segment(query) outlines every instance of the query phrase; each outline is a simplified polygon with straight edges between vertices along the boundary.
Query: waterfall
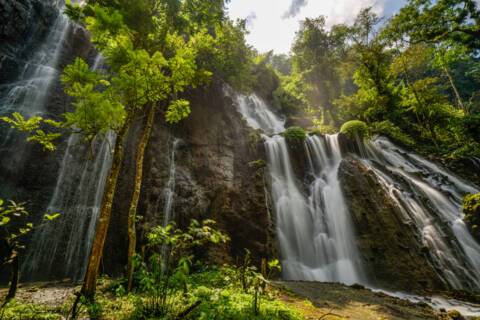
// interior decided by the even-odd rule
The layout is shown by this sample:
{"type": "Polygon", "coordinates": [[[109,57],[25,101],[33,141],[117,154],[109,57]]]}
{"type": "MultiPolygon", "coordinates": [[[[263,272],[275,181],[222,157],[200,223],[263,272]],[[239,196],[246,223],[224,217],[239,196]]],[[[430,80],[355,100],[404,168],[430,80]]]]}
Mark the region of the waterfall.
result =
{"type": "Polygon", "coordinates": [[[285,130],[285,120],[280,118],[279,116],[272,112],[265,102],[255,94],[249,96],[238,94],[235,98],[239,111],[244,117],[251,128],[263,130],[266,134],[274,134],[282,132],[285,130]]]}
{"type": "Polygon", "coordinates": [[[278,135],[271,138],[266,138],[265,142],[269,171],[271,178],[271,189],[277,220],[277,232],[280,245],[284,278],[290,280],[302,280],[332,282],[339,282],[351,284],[365,281],[362,272],[354,237],[353,229],[338,178],[338,169],[342,158],[337,135],[329,136],[323,141],[318,137],[308,137],[306,145],[310,166],[310,170],[314,178],[306,193],[302,192],[298,182],[294,175],[286,142],[284,138],[278,135]]]}
{"type": "Polygon", "coordinates": [[[387,139],[380,137],[366,144],[366,153],[363,157],[363,163],[376,174],[381,184],[404,214],[404,219],[414,225],[417,230],[422,245],[426,247],[433,263],[440,276],[452,287],[458,289],[480,289],[480,244],[472,237],[463,221],[463,215],[461,211],[463,196],[468,193],[476,193],[480,192],[475,186],[468,184],[439,166],[415,154],[410,153],[396,146],[387,139]]]}
{"type": "MultiPolygon", "coordinates": [[[[162,226],[165,227],[175,218],[174,207],[174,201],[176,181],[176,153],[178,149],[182,142],[182,140],[177,138],[173,138],[171,145],[169,157],[169,165],[168,178],[167,182],[163,191],[164,202],[163,211],[163,219],[162,226]]],[[[167,257],[168,248],[167,244],[162,244],[161,249],[161,253],[162,257],[167,257]]],[[[162,262],[162,272],[165,272],[167,266],[162,262]]]]}
{"type": "Polygon", "coordinates": [[[178,148],[181,144],[182,140],[177,138],[173,138],[169,159],[169,174],[167,183],[163,191],[164,198],[163,217],[163,227],[165,227],[175,218],[173,208],[175,191],[176,179],[176,161],[175,163],[176,152],[178,148]]]}
{"type": "MultiPolygon", "coordinates": [[[[35,231],[28,253],[24,269],[31,278],[69,277],[73,280],[79,280],[83,278],[91,248],[101,207],[103,195],[108,173],[111,166],[113,146],[116,138],[114,132],[109,132],[104,136],[100,136],[94,140],[90,146],[86,145],[79,134],[72,134],[68,140],[67,147],[62,162],[55,189],[47,209],[49,213],[59,213],[62,215],[56,220],[35,231]]],[[[98,55],[91,69],[101,69],[103,59],[98,55]]]]}
{"type": "Polygon", "coordinates": [[[115,141],[114,133],[109,133],[104,137],[100,137],[93,142],[92,148],[93,156],[78,134],[74,134],[69,138],[67,148],[62,163],[55,190],[48,207],[47,212],[53,213],[57,212],[62,215],[56,220],[35,231],[28,253],[24,270],[33,278],[68,277],[75,281],[82,278],[84,274],[93,239],[100,210],[106,179],[111,165],[113,145],[115,141]]]}
{"type": "Polygon", "coordinates": [[[338,169],[342,158],[337,136],[327,136],[324,141],[317,137],[308,137],[305,147],[308,154],[308,159],[313,180],[307,190],[303,190],[302,184],[295,175],[286,141],[279,133],[285,130],[285,121],[273,113],[265,102],[255,95],[248,96],[238,95],[235,98],[237,109],[245,119],[250,127],[263,130],[266,134],[276,134],[271,137],[264,135],[272,199],[276,216],[277,235],[280,247],[284,279],[292,280],[302,280],[340,282],[351,284],[365,281],[355,244],[353,229],[338,178],[338,169]]]}
{"type": "MultiPolygon", "coordinates": [[[[70,25],[69,19],[64,15],[59,13],[46,38],[42,44],[31,56],[28,61],[24,61],[23,67],[14,81],[0,86],[0,116],[9,116],[14,112],[18,112],[27,118],[37,115],[43,115],[46,111],[46,100],[49,95],[51,86],[58,78],[60,71],[58,68],[59,61],[64,44],[70,25]]],[[[6,180],[1,184],[2,191],[6,193],[15,194],[15,190],[10,190],[8,181],[15,180],[19,171],[24,167],[26,148],[27,144],[24,135],[20,134],[14,129],[2,129],[0,133],[0,169],[6,180]]],[[[64,4],[57,4],[58,10],[62,10],[64,4]]]]}
{"type": "MultiPolygon", "coordinates": [[[[278,134],[284,130],[284,120],[274,114],[265,102],[256,96],[237,95],[234,100],[238,111],[252,128],[259,129],[274,136],[264,136],[272,199],[276,216],[277,233],[280,246],[284,278],[291,280],[329,281],[347,283],[368,283],[362,269],[353,226],[338,178],[338,170],[343,157],[339,146],[338,135],[308,136],[304,145],[309,178],[297,177],[294,171],[290,152],[284,137],[278,134]]],[[[435,164],[415,154],[408,153],[384,138],[378,138],[366,144],[358,140],[359,158],[377,177],[380,183],[402,212],[404,221],[415,226],[420,245],[424,247],[432,264],[441,278],[454,289],[480,289],[480,246],[471,235],[462,219],[461,207],[463,196],[468,193],[479,193],[478,189],[435,164]]]]}

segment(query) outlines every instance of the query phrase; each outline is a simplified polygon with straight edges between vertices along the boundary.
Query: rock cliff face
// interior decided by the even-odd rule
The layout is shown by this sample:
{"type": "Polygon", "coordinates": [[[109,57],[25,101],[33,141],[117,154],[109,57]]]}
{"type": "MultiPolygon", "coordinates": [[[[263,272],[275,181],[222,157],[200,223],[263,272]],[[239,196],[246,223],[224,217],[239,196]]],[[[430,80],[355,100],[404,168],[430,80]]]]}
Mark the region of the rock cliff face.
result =
{"type": "MultiPolygon", "coordinates": [[[[39,52],[43,50],[42,46],[51,33],[63,31],[55,29],[59,11],[51,2],[36,0],[0,0],[0,16],[2,20],[0,27],[0,91],[0,115],[10,115],[14,110],[9,110],[7,106],[19,103],[25,98],[27,90],[36,85],[34,77],[30,80],[25,74],[31,71],[32,66],[41,61],[39,52]]],[[[44,210],[56,180],[56,175],[63,151],[61,146],[57,152],[53,153],[46,152],[36,145],[25,143],[25,136],[11,131],[3,125],[0,129],[0,135],[4,137],[15,135],[10,139],[2,140],[2,145],[0,149],[0,189],[5,197],[11,197],[20,201],[29,197],[34,204],[32,211],[39,209],[44,210]]],[[[63,41],[55,45],[61,46],[53,72],[58,73],[77,56],[92,60],[94,53],[84,30],[72,24],[67,24],[63,41]]],[[[36,114],[40,113],[47,117],[59,118],[68,109],[69,98],[65,95],[58,78],[48,86],[45,102],[40,112],[33,110],[36,114]]],[[[26,111],[30,112],[26,104],[26,111]]]]}
{"type": "MultiPolygon", "coordinates": [[[[222,87],[218,82],[208,88],[196,90],[190,93],[192,115],[179,125],[172,127],[166,125],[163,114],[157,114],[156,123],[146,154],[144,176],[139,212],[143,219],[137,230],[141,239],[152,226],[163,223],[166,199],[165,194],[170,175],[173,141],[178,140],[174,157],[175,165],[175,181],[172,212],[175,221],[181,226],[186,226],[191,219],[213,219],[217,221],[218,227],[229,235],[231,240],[222,250],[208,251],[208,258],[218,262],[234,262],[242,257],[245,248],[251,251],[253,256],[257,261],[275,254],[275,244],[267,202],[264,181],[264,167],[259,159],[263,159],[263,145],[255,137],[233,105],[232,99],[224,94],[222,87]]],[[[131,190],[131,182],[134,174],[133,165],[134,154],[130,151],[125,160],[125,170],[116,195],[114,214],[105,256],[105,265],[115,274],[121,272],[125,261],[126,235],[126,216],[131,190]]],[[[131,132],[132,140],[141,131],[141,124],[131,132]]]]}
{"type": "Polygon", "coordinates": [[[341,181],[347,203],[354,222],[357,235],[357,244],[362,255],[365,268],[370,281],[375,285],[387,289],[412,291],[430,289],[444,289],[444,285],[435,272],[415,237],[413,228],[402,220],[402,213],[389,196],[382,188],[374,175],[358,161],[351,159],[345,159],[342,163],[339,170],[339,177],[341,181]]]}
{"type": "MultiPolygon", "coordinates": [[[[66,23],[59,27],[60,10],[53,5],[53,1],[29,0],[0,0],[0,7],[0,96],[0,116],[9,115],[19,109],[26,115],[40,114],[46,117],[58,119],[68,109],[70,100],[64,93],[58,76],[65,66],[78,56],[93,62],[95,54],[89,41],[87,33],[80,27],[66,23]],[[28,97],[30,91],[42,86],[42,81],[45,74],[53,75],[55,79],[46,86],[45,99],[33,98],[32,102],[37,103],[37,109],[32,108],[33,103],[29,102],[28,97]],[[54,47],[47,48],[45,44],[49,39],[58,40],[53,42],[54,47]]],[[[28,201],[27,207],[34,217],[35,223],[41,219],[53,194],[66,144],[60,144],[56,152],[47,152],[37,145],[26,142],[26,136],[10,129],[2,123],[0,127],[0,197],[7,199],[12,199],[18,202],[28,201]]],[[[0,278],[8,273],[1,272],[0,278]]]]}
{"type": "Polygon", "coordinates": [[[0,74],[0,82],[8,81],[11,77],[15,75],[16,71],[21,65],[23,60],[28,59],[29,53],[36,48],[47,35],[53,22],[58,14],[58,12],[53,5],[45,1],[37,0],[0,0],[0,17],[2,22],[0,25],[0,41],[2,44],[0,47],[0,68],[2,71],[0,74]]]}
{"type": "MultiPolygon", "coordinates": [[[[250,250],[256,263],[263,258],[277,257],[274,214],[270,209],[265,176],[265,157],[263,144],[258,133],[250,129],[235,108],[233,100],[226,95],[220,82],[215,80],[209,87],[191,91],[187,97],[191,101],[192,115],[177,126],[167,126],[162,113],[158,113],[151,139],[147,147],[141,197],[138,214],[143,218],[137,226],[139,253],[145,243],[144,237],[151,227],[163,223],[165,214],[170,213],[179,226],[184,227],[193,219],[215,219],[219,226],[232,240],[222,248],[198,253],[213,261],[234,263],[242,259],[245,249],[250,250]],[[173,192],[169,199],[167,191],[173,192]]],[[[357,244],[370,280],[374,285],[388,289],[412,291],[428,289],[437,290],[445,287],[420,246],[412,227],[404,222],[400,210],[381,187],[373,174],[358,161],[346,157],[341,164],[339,176],[356,230],[357,244]]],[[[4,97],[6,88],[16,81],[23,68],[48,35],[59,13],[54,7],[39,0],[0,0],[0,16],[4,22],[0,26],[0,97],[4,97]]],[[[46,153],[37,146],[22,143],[25,137],[19,136],[8,144],[0,146],[0,196],[22,201],[28,199],[31,204],[30,209],[40,217],[51,199],[66,144],[61,145],[56,153],[46,153]],[[18,146],[22,146],[22,160],[17,161],[18,146]]],[[[135,143],[143,128],[143,118],[139,117],[129,134],[122,173],[115,197],[102,271],[114,275],[122,274],[126,263],[127,233],[127,217],[134,173],[135,143]]],[[[77,55],[92,61],[95,55],[83,29],[70,25],[67,30],[56,68],[57,73],[77,55]]],[[[299,185],[306,191],[312,179],[305,148],[289,146],[292,164],[299,185]]],[[[57,78],[50,86],[44,109],[47,116],[58,117],[68,108],[69,102],[57,78]]],[[[275,82],[264,86],[260,95],[271,101],[275,82]]],[[[343,141],[343,149],[358,153],[354,143],[343,141]]],[[[289,119],[288,124],[310,126],[304,119],[289,119]]],[[[0,130],[0,136],[7,133],[0,130]]]]}

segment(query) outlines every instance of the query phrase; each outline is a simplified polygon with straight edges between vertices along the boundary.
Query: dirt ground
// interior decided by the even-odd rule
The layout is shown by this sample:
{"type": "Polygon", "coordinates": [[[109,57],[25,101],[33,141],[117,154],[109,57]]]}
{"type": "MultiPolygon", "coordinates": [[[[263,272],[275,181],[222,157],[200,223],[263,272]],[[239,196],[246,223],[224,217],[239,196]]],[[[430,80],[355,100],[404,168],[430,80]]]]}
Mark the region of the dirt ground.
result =
{"type": "Polygon", "coordinates": [[[369,320],[390,319],[395,320],[446,319],[464,319],[462,318],[456,318],[456,312],[437,312],[427,305],[423,303],[416,303],[388,296],[382,293],[376,293],[370,290],[359,287],[350,287],[339,284],[329,283],[299,282],[279,282],[274,285],[283,289],[280,297],[286,304],[294,306],[304,315],[306,319],[324,319],[329,320],[348,319],[369,320]],[[303,301],[298,298],[303,298],[303,301]]]}

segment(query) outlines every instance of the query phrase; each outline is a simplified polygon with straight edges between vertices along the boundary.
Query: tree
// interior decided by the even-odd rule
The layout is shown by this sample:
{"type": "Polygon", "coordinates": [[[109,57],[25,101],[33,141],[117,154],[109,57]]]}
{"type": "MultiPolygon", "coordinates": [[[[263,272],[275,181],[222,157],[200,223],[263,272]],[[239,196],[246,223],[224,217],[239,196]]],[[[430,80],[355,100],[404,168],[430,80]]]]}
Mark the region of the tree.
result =
{"type": "Polygon", "coordinates": [[[428,0],[409,0],[408,4],[399,11],[391,20],[387,29],[387,33],[394,38],[408,38],[412,43],[425,42],[436,44],[442,42],[450,42],[459,43],[467,47],[471,51],[477,51],[480,47],[480,11],[475,0],[440,0],[436,1],[428,0]]]}
{"type": "MultiPolygon", "coordinates": [[[[34,225],[28,219],[29,213],[26,208],[24,203],[17,203],[11,200],[7,203],[2,199],[0,199],[0,233],[2,241],[7,251],[7,254],[4,261],[2,261],[2,265],[11,264],[11,273],[10,284],[8,292],[2,307],[15,297],[20,276],[19,267],[20,266],[19,257],[21,250],[25,249],[24,238],[34,229],[34,225]]],[[[46,222],[53,220],[61,215],[57,213],[52,214],[45,214],[44,218],[46,222]]]]}
{"type": "Polygon", "coordinates": [[[337,124],[337,116],[333,104],[333,100],[339,96],[341,91],[341,85],[340,80],[336,75],[337,69],[336,69],[344,51],[347,33],[347,29],[342,26],[335,26],[331,31],[327,31],[326,26],[326,18],[323,16],[313,19],[306,19],[301,22],[300,30],[297,33],[292,49],[293,54],[292,58],[293,72],[300,75],[309,85],[308,96],[311,106],[317,106],[323,113],[322,117],[325,124],[337,124]]]}
{"type": "Polygon", "coordinates": [[[177,96],[187,87],[194,84],[194,78],[203,79],[210,74],[196,67],[196,45],[211,36],[202,31],[186,39],[177,33],[158,23],[156,17],[162,17],[170,24],[165,8],[171,8],[162,1],[141,1],[133,6],[125,2],[97,1],[83,7],[71,7],[71,11],[81,12],[75,15],[81,17],[92,37],[92,41],[105,58],[110,72],[99,73],[89,70],[87,64],[80,59],[66,68],[62,80],[68,94],[74,98],[74,111],[66,114],[68,125],[78,127],[86,137],[90,138],[108,130],[114,130],[117,135],[113,156],[112,166],[108,176],[98,222],[81,294],[89,299],[93,299],[97,276],[111,214],[111,208],[124,153],[123,144],[131,123],[136,115],[148,110],[147,122],[137,150],[137,169],[134,189],[129,215],[129,228],[130,232],[139,195],[142,172],[143,155],[154,120],[155,108],[161,104],[165,109],[166,122],[176,123],[190,114],[189,102],[177,96]],[[143,12],[141,23],[131,17],[137,16],[143,12]]]}
{"type": "Polygon", "coordinates": [[[452,45],[447,45],[447,43],[442,43],[437,46],[434,62],[434,66],[435,66],[441,69],[447,78],[457,101],[458,107],[466,114],[470,113],[469,112],[466,105],[465,105],[457,87],[454,79],[450,71],[451,65],[459,61],[464,60],[468,60],[466,48],[454,44],[452,45]]]}

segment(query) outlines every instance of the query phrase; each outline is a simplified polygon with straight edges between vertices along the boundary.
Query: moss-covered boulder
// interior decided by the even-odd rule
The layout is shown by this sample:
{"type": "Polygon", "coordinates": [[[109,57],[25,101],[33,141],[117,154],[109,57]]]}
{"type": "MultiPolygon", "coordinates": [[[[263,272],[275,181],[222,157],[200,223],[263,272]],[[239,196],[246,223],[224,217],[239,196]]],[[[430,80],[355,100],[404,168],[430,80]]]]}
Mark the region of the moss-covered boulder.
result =
{"type": "Polygon", "coordinates": [[[340,130],[340,133],[344,134],[351,138],[363,138],[369,135],[369,129],[366,123],[362,121],[358,120],[353,120],[351,121],[345,122],[342,126],[340,130]]]}
{"type": "Polygon", "coordinates": [[[283,134],[289,145],[293,147],[297,146],[301,146],[306,139],[307,135],[306,130],[300,127],[294,126],[293,127],[289,127],[283,134]]]}
{"type": "Polygon", "coordinates": [[[463,211],[465,215],[464,220],[468,226],[473,236],[480,242],[480,193],[476,194],[467,195],[464,199],[463,207],[463,211]]]}

